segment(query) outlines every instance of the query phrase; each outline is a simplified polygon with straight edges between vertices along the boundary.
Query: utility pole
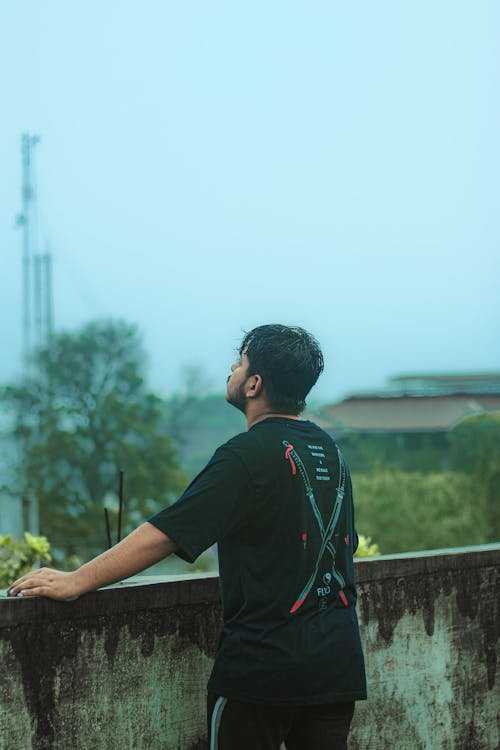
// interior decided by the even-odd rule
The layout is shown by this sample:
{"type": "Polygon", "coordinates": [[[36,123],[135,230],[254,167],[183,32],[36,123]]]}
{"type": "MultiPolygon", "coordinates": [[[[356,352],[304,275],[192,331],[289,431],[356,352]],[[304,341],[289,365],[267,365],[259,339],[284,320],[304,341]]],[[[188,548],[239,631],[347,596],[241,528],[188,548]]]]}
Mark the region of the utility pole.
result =
{"type": "Polygon", "coordinates": [[[43,282],[42,275],[42,256],[38,253],[33,255],[34,267],[34,284],[33,288],[34,294],[34,316],[35,330],[34,343],[36,348],[42,347],[43,342],[43,330],[42,307],[42,302],[43,290],[42,286],[43,282]]]}
{"type": "Polygon", "coordinates": [[[32,237],[30,231],[34,216],[33,205],[35,198],[32,173],[33,150],[40,140],[39,136],[32,136],[27,133],[23,133],[21,143],[22,165],[22,188],[21,192],[22,202],[22,213],[17,218],[18,225],[22,227],[23,232],[22,251],[22,339],[24,364],[27,364],[32,343],[32,324],[31,287],[32,237]]]}
{"type": "Polygon", "coordinates": [[[45,330],[45,336],[47,341],[52,336],[54,323],[53,293],[52,290],[52,257],[47,248],[46,254],[42,256],[42,268],[44,272],[44,284],[45,296],[44,300],[45,306],[44,312],[45,330]]]}
{"type": "MultiPolygon", "coordinates": [[[[22,229],[22,351],[24,368],[28,368],[30,355],[33,345],[40,346],[44,344],[44,297],[46,301],[47,329],[51,328],[52,315],[51,310],[51,289],[44,290],[44,286],[51,283],[50,261],[47,256],[38,255],[38,233],[35,184],[33,162],[33,150],[40,141],[39,136],[23,133],[21,139],[22,173],[22,187],[21,192],[22,212],[17,218],[17,223],[22,229]]],[[[39,534],[39,511],[37,497],[18,498],[28,528],[34,536],[39,534]]]]}

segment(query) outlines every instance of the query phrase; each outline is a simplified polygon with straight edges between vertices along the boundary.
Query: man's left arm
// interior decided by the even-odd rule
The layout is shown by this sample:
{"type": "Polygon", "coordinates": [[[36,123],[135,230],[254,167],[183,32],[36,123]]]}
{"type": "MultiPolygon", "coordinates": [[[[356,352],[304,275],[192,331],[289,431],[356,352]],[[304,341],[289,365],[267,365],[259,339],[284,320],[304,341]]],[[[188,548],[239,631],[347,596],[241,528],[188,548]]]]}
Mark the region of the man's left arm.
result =
{"type": "Polygon", "coordinates": [[[74,600],[82,594],[123,579],[140,572],[173,553],[178,549],[177,544],[163,532],[149,522],[145,522],[119,543],[73,572],[64,572],[46,568],[35,570],[21,577],[9,587],[9,596],[44,596],[59,600],[74,600]]]}

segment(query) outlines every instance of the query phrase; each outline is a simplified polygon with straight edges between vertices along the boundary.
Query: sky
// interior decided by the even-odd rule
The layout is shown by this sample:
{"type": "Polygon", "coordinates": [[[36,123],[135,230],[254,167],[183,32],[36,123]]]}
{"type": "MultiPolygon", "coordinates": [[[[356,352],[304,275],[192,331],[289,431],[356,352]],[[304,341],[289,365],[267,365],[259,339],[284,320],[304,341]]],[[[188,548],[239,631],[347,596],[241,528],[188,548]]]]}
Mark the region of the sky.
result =
{"type": "Polygon", "coordinates": [[[56,330],[75,330],[94,318],[119,318],[138,324],[148,354],[147,377],[152,387],[165,396],[181,387],[184,367],[201,366],[214,391],[222,391],[243,331],[270,321],[303,326],[320,339],[327,365],[312,398],[334,401],[356,390],[380,387],[390,375],[415,372],[500,371],[500,99],[499,95],[500,5],[497,0],[405,0],[251,3],[151,0],[9,2],[0,2],[0,344],[0,383],[19,377],[22,345],[21,234],[14,221],[21,208],[21,132],[41,136],[34,152],[38,220],[37,251],[52,253],[56,330]]]}

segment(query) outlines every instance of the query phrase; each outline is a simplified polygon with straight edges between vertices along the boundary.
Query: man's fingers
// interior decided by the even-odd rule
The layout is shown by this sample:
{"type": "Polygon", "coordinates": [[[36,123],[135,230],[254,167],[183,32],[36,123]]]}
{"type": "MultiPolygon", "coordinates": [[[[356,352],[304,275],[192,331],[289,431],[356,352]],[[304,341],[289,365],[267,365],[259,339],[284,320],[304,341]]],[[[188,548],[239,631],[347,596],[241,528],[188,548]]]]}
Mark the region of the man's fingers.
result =
{"type": "Polygon", "coordinates": [[[77,599],[80,593],[75,585],[73,573],[67,573],[49,568],[41,568],[25,575],[20,578],[11,585],[8,591],[9,596],[15,597],[42,596],[64,601],[71,601],[77,599]]]}
{"type": "Polygon", "coordinates": [[[32,571],[32,573],[28,574],[17,581],[9,588],[9,594],[13,596],[17,595],[24,591],[39,587],[54,581],[52,576],[47,577],[43,576],[43,581],[41,580],[40,571],[32,571]],[[37,578],[34,578],[35,574],[37,578]]]}
{"type": "Polygon", "coordinates": [[[29,579],[22,584],[19,588],[23,590],[38,588],[42,586],[47,586],[45,585],[50,584],[53,582],[51,578],[44,579],[33,580],[29,579]]]}
{"type": "Polygon", "coordinates": [[[45,586],[35,586],[28,588],[24,588],[17,594],[22,597],[39,596],[47,596],[50,589],[45,586]]]}
{"type": "Polygon", "coordinates": [[[43,589],[49,590],[46,584],[46,581],[36,581],[28,579],[13,586],[9,589],[9,596],[27,596],[44,595],[37,593],[43,589]]]}
{"type": "Polygon", "coordinates": [[[71,601],[77,599],[79,595],[73,596],[65,596],[47,581],[41,581],[37,582],[33,581],[28,581],[21,587],[17,593],[17,596],[25,597],[25,598],[29,597],[42,596],[67,601],[71,601]]]}
{"type": "Polygon", "coordinates": [[[25,581],[29,578],[31,574],[26,574],[13,582],[9,588],[9,590],[14,590],[12,589],[17,588],[25,583],[25,581]]]}
{"type": "Polygon", "coordinates": [[[43,575],[52,572],[50,568],[42,568],[40,569],[33,570],[25,574],[18,579],[12,583],[8,590],[10,595],[14,595],[19,592],[20,589],[25,586],[27,582],[32,580],[33,577],[43,575]]]}

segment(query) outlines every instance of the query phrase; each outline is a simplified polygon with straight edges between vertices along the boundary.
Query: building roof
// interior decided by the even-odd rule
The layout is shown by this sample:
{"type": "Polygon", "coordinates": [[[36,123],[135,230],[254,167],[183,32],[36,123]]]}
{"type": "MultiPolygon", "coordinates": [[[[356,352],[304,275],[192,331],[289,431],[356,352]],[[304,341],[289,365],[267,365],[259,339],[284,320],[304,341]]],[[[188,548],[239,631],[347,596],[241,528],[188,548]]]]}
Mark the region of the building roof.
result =
{"type": "Polygon", "coordinates": [[[419,373],[400,375],[389,378],[387,385],[379,389],[361,391],[351,394],[351,397],[386,397],[417,396],[473,395],[486,394],[500,395],[500,372],[470,372],[468,373],[419,373]]]}
{"type": "Polygon", "coordinates": [[[314,415],[313,419],[325,429],[337,432],[419,432],[446,431],[466,416],[472,414],[500,410],[500,394],[468,396],[464,395],[432,396],[368,397],[350,397],[339,403],[324,407],[319,415],[314,415]]]}

